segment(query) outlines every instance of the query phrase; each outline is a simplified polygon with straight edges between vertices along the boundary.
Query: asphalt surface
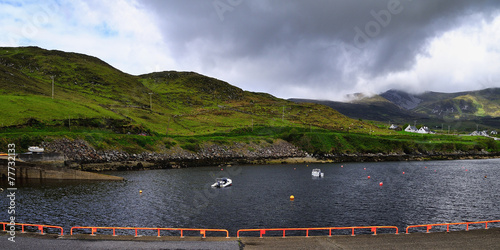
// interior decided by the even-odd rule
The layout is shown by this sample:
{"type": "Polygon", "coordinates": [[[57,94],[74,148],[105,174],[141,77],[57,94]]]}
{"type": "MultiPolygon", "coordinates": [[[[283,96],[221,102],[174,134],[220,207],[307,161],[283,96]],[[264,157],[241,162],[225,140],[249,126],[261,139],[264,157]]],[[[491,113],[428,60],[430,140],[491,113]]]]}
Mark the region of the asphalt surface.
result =
{"type": "Polygon", "coordinates": [[[209,237],[205,239],[198,237],[187,237],[182,239],[178,237],[160,237],[146,236],[142,237],[101,235],[95,236],[83,235],[59,237],[55,235],[23,234],[16,234],[15,242],[10,242],[4,232],[0,237],[0,249],[69,249],[73,250],[82,249],[246,249],[347,249],[368,249],[372,250],[383,249],[500,249],[500,227],[484,230],[458,231],[449,233],[443,232],[436,233],[386,234],[349,236],[317,237],[266,237],[262,238],[254,237],[231,238],[215,237],[209,237]]]}
{"type": "Polygon", "coordinates": [[[0,249],[25,250],[42,250],[46,249],[55,250],[68,250],[91,249],[178,249],[187,249],[227,250],[240,250],[239,243],[235,237],[232,241],[218,241],[196,240],[156,240],[147,238],[131,240],[129,237],[118,237],[109,240],[98,237],[94,238],[87,237],[83,237],[79,239],[67,237],[59,237],[52,235],[41,236],[29,234],[16,234],[15,242],[10,242],[5,234],[0,239],[0,249]]]}

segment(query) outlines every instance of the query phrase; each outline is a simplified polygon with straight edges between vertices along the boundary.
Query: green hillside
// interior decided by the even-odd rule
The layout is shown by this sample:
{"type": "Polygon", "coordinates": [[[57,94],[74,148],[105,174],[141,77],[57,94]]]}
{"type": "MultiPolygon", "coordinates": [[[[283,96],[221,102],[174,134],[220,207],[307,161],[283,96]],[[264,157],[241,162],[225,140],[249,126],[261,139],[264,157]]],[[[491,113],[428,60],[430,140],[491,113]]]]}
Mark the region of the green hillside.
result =
{"type": "MultiPolygon", "coordinates": [[[[166,152],[173,147],[177,150],[199,151],[205,145],[237,145],[245,147],[246,152],[251,152],[261,145],[269,145],[285,140],[310,153],[328,154],[361,153],[396,153],[418,151],[486,150],[496,152],[500,146],[491,139],[417,136],[386,130],[385,125],[350,118],[324,105],[309,103],[298,103],[282,99],[263,93],[248,92],[217,79],[192,72],[165,71],[136,76],[121,72],[97,58],[81,54],[47,50],[35,47],[0,48],[0,107],[3,111],[0,117],[0,148],[6,148],[7,143],[16,143],[22,150],[31,145],[38,145],[43,141],[63,138],[84,140],[97,149],[108,150],[121,150],[131,153],[148,151],[166,152]],[[52,97],[52,79],[54,79],[54,97],[52,97]]],[[[375,98],[370,101],[357,103],[363,110],[363,105],[371,105],[373,110],[380,106],[389,107],[396,113],[404,113],[400,108],[382,98],[375,98]]],[[[492,113],[489,107],[474,105],[478,112],[492,113]]],[[[478,97],[470,97],[471,103],[484,101],[478,97]]]]}
{"type": "Polygon", "coordinates": [[[475,117],[500,117],[500,89],[484,89],[486,90],[465,92],[447,94],[430,92],[419,95],[422,97],[423,101],[414,111],[427,114],[431,116],[438,117],[466,118],[475,117]]]}
{"type": "MultiPolygon", "coordinates": [[[[225,141],[238,140],[238,133],[247,136],[253,136],[247,131],[260,131],[255,137],[265,137],[278,138],[280,134],[294,128],[298,131],[310,131],[314,129],[348,133],[383,134],[388,133],[372,124],[349,118],[323,105],[311,104],[299,104],[274,97],[268,94],[248,92],[217,79],[190,72],[167,71],[135,76],[120,71],[97,58],[81,54],[50,50],[33,47],[0,48],[0,107],[3,111],[0,122],[4,140],[13,136],[29,133],[49,137],[54,135],[78,138],[96,134],[110,138],[122,134],[120,141],[128,135],[146,134],[158,136],[159,144],[186,141],[185,137],[196,137],[196,140],[221,140],[225,141]],[[52,77],[54,81],[54,98],[52,98],[52,77]]],[[[108,139],[99,146],[105,148],[122,147],[108,139]]],[[[153,150],[157,147],[149,147],[153,150]]]]}

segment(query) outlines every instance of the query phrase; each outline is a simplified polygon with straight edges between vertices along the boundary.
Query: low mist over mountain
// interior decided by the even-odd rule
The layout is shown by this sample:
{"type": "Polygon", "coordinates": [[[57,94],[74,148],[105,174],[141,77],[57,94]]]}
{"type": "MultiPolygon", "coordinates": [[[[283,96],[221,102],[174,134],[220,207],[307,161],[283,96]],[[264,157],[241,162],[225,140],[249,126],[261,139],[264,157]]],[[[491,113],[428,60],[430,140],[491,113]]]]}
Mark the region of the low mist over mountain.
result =
{"type": "Polygon", "coordinates": [[[471,124],[474,123],[481,124],[489,127],[500,128],[500,88],[491,88],[482,90],[453,93],[426,92],[421,94],[413,94],[398,90],[390,90],[378,95],[368,97],[360,95],[352,95],[360,97],[350,102],[340,102],[316,100],[294,99],[289,99],[298,103],[305,102],[319,103],[330,107],[349,117],[355,118],[397,123],[413,123],[416,119],[418,123],[440,124],[452,122],[468,123],[470,127],[477,128],[471,124]]]}

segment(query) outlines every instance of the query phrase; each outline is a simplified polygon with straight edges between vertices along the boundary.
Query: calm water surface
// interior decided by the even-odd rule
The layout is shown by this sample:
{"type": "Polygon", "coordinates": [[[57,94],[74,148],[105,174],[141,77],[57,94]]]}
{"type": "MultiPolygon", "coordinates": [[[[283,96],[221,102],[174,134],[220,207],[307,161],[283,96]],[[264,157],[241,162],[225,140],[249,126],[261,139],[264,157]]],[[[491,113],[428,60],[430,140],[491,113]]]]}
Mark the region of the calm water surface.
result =
{"type": "MultiPolygon", "coordinates": [[[[207,167],[182,169],[123,172],[113,172],[109,174],[125,177],[125,182],[59,182],[23,183],[16,193],[16,208],[17,222],[57,225],[67,228],[74,226],[93,226],[215,228],[229,229],[231,235],[235,235],[238,229],[249,228],[359,226],[383,225],[404,228],[409,225],[433,223],[489,220],[500,219],[500,159],[483,160],[365,163],[235,166],[227,168],[207,167]],[[227,176],[233,180],[233,186],[225,189],[210,189],[215,177],[227,176]],[[311,175],[312,168],[321,168],[325,175],[323,179],[313,179],[311,175]],[[294,201],[289,200],[290,195],[296,196],[294,201]]],[[[0,207],[1,221],[8,221],[8,205],[5,197],[0,207]]]]}

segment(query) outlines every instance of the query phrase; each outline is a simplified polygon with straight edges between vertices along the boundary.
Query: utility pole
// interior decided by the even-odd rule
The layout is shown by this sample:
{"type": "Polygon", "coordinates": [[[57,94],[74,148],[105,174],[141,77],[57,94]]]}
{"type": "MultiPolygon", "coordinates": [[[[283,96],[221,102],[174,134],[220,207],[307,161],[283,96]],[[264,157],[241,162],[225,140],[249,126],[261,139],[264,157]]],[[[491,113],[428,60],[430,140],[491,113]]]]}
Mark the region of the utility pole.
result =
{"type": "Polygon", "coordinates": [[[152,112],[152,94],[154,93],[148,93],[150,96],[150,109],[152,112]]]}
{"type": "Polygon", "coordinates": [[[52,75],[52,76],[49,77],[52,79],[52,99],[54,99],[54,80],[55,76],[52,75]]]}
{"type": "Polygon", "coordinates": [[[169,117],[168,120],[167,125],[166,136],[168,136],[169,130],[170,121],[171,117],[169,117]]]}
{"type": "Polygon", "coordinates": [[[282,117],[282,123],[284,120],[284,116],[285,106],[283,106],[282,117]]]}

